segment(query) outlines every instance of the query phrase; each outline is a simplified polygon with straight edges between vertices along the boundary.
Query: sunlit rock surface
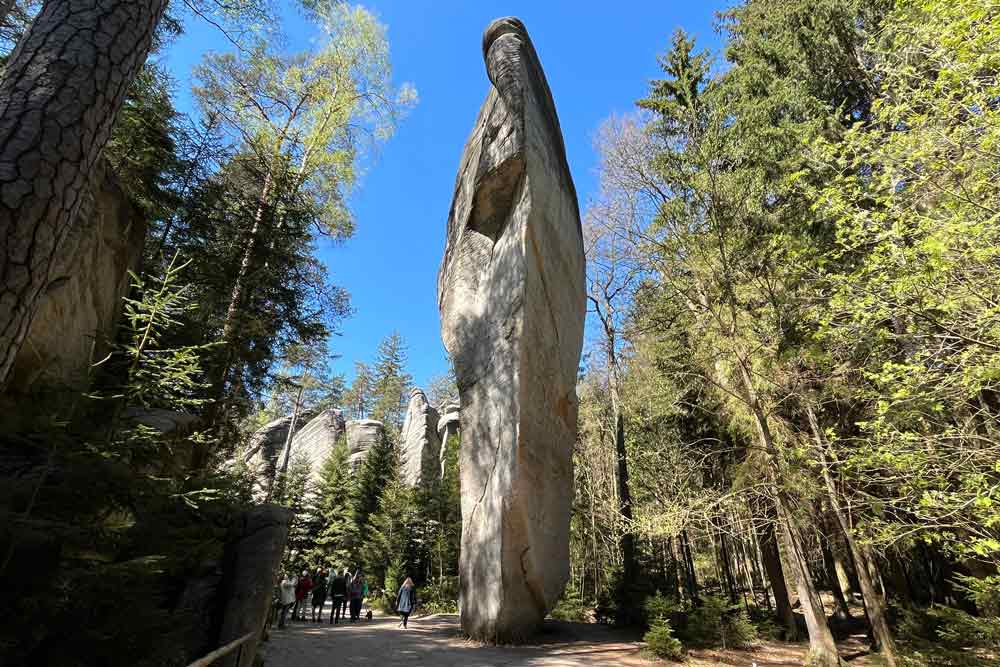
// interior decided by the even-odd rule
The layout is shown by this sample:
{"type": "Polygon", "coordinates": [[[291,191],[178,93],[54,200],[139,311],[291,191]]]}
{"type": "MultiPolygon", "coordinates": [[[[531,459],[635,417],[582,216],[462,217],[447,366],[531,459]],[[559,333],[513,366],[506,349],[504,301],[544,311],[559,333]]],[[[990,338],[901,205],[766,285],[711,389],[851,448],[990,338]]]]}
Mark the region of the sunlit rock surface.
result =
{"type": "Polygon", "coordinates": [[[445,254],[437,281],[443,340],[454,363],[462,407],[462,449],[460,458],[463,526],[460,572],[460,605],[463,630],[475,639],[517,641],[533,633],[560,596],[569,575],[569,523],[572,494],[572,450],[576,432],[577,401],[575,391],[585,315],[585,267],[578,205],[552,97],[532,43],[519,19],[507,18],[494,21],[483,34],[483,51],[491,87],[462,155],[448,226],[445,254]]]}
{"type": "Polygon", "coordinates": [[[350,420],[346,422],[346,435],[349,452],[349,463],[351,471],[355,472],[360,468],[372,447],[384,437],[384,425],[380,421],[365,419],[363,420],[350,420]]]}
{"type": "Polygon", "coordinates": [[[401,438],[402,479],[404,484],[413,487],[430,484],[437,481],[440,475],[440,443],[438,433],[438,412],[428,401],[423,391],[415,387],[411,392],[411,396],[405,418],[401,438]]]}

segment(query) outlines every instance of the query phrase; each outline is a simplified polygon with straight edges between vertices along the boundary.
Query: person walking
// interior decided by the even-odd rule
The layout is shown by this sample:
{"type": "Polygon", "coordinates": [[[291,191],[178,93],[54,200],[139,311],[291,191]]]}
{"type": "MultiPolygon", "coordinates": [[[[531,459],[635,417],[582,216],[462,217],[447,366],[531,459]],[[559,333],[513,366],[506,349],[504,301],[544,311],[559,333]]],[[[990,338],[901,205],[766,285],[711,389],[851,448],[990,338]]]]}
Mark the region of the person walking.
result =
{"type": "Polygon", "coordinates": [[[324,570],[319,570],[313,581],[312,596],[312,622],[322,622],[322,616],[327,594],[327,572],[324,570]]]}
{"type": "Polygon", "coordinates": [[[330,624],[339,624],[340,618],[346,618],[347,614],[348,594],[348,586],[350,582],[350,574],[346,567],[340,576],[335,570],[330,587],[330,595],[332,599],[332,607],[330,615],[330,624]]]}
{"type": "Polygon", "coordinates": [[[353,623],[359,620],[366,587],[363,571],[359,569],[351,580],[349,590],[350,618],[353,623]]]}
{"type": "Polygon", "coordinates": [[[281,606],[278,628],[281,629],[286,626],[286,619],[288,610],[294,605],[296,598],[296,580],[294,575],[289,571],[280,584],[279,591],[279,602],[281,606]]]}
{"type": "Polygon", "coordinates": [[[396,611],[400,614],[401,620],[399,627],[406,629],[408,626],[408,619],[410,615],[416,607],[416,593],[414,584],[411,578],[407,577],[399,590],[397,597],[396,611]]]}
{"type": "Polygon", "coordinates": [[[301,576],[298,580],[295,591],[295,601],[292,616],[292,620],[305,620],[305,612],[306,600],[312,587],[312,582],[310,577],[308,571],[303,571],[301,576]]]}

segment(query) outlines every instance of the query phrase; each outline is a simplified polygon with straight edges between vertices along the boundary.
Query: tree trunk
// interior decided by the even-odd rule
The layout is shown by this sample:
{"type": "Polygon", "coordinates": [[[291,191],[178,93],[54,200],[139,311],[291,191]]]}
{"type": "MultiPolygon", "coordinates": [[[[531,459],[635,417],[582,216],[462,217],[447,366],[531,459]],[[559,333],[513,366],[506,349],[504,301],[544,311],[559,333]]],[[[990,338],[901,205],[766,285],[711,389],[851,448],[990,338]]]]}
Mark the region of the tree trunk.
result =
{"type": "Polygon", "coordinates": [[[841,588],[847,598],[857,598],[860,588],[855,571],[856,567],[840,532],[838,525],[835,530],[831,532],[831,539],[835,542],[831,546],[831,553],[841,588]]]}
{"type": "Polygon", "coordinates": [[[8,61],[0,88],[0,227],[5,231],[0,239],[0,390],[6,386],[13,364],[48,285],[49,270],[75,220],[89,179],[100,157],[128,88],[145,62],[155,30],[165,8],[167,0],[48,0],[8,61]]]}
{"type": "Polygon", "coordinates": [[[758,524],[756,532],[759,546],[762,553],[763,566],[774,596],[777,616],[785,626],[788,634],[786,638],[791,641],[797,640],[799,636],[798,624],[789,598],[787,583],[784,577],[776,535],[774,521],[776,513],[772,507],[763,512],[763,521],[758,524]]]}
{"type": "Polygon", "coordinates": [[[844,592],[841,586],[832,554],[831,548],[829,543],[831,539],[824,527],[824,531],[819,538],[827,583],[837,605],[836,617],[840,620],[846,620],[851,618],[849,606],[844,592]]]}
{"type": "Polygon", "coordinates": [[[822,600],[815,587],[804,551],[801,530],[794,516],[790,500],[779,490],[778,510],[788,547],[788,561],[797,578],[797,590],[800,603],[805,618],[810,644],[809,657],[806,663],[812,667],[839,667],[844,664],[840,659],[834,639],[828,625],[822,600]]]}
{"type": "Polygon", "coordinates": [[[728,588],[730,603],[735,605],[738,601],[737,586],[737,582],[732,567],[732,555],[727,543],[726,535],[720,531],[719,537],[721,566],[726,582],[728,588]]]}
{"type": "Polygon", "coordinates": [[[617,362],[611,347],[614,343],[614,339],[610,337],[608,354],[609,372],[609,381],[615,430],[615,448],[617,463],[617,486],[619,501],[619,510],[625,525],[620,540],[623,562],[623,579],[627,588],[633,584],[636,576],[635,545],[632,523],[633,519],[632,502],[629,485],[629,474],[625,441],[624,417],[622,413],[620,396],[617,377],[617,362]]]}
{"type": "Polygon", "coordinates": [[[855,539],[851,525],[840,501],[840,495],[830,471],[826,455],[825,440],[812,407],[807,405],[807,416],[816,441],[824,481],[829,495],[831,507],[854,559],[866,612],[877,646],[888,667],[897,667],[897,654],[893,638],[887,622],[885,600],[876,588],[871,573],[875,567],[868,556],[868,552],[862,549],[855,539]]]}
{"type": "Polygon", "coordinates": [[[691,551],[689,538],[686,530],[681,532],[681,548],[686,571],[685,576],[689,597],[693,601],[699,600],[698,591],[698,584],[691,551]]]}
{"type": "MultiPolygon", "coordinates": [[[[299,387],[293,407],[293,412],[285,442],[283,462],[281,468],[276,475],[280,481],[281,485],[278,490],[279,497],[282,495],[286,481],[286,476],[289,464],[292,444],[295,432],[301,404],[301,400],[304,390],[304,382],[299,387]]],[[[270,492],[268,495],[268,501],[270,501],[270,492]]]]}
{"type": "Polygon", "coordinates": [[[225,360],[219,372],[219,383],[216,389],[217,397],[221,399],[225,384],[233,364],[234,348],[233,350],[237,316],[242,300],[246,277],[252,263],[271,193],[273,179],[270,169],[266,174],[259,197],[252,225],[247,238],[239,270],[235,279],[226,315],[221,339],[226,348],[225,360]]]}
{"type": "Polygon", "coordinates": [[[740,358],[739,365],[746,402],[752,412],[762,447],[768,454],[775,472],[777,488],[777,510],[787,541],[789,566],[795,575],[799,600],[803,610],[810,642],[809,663],[811,667],[838,667],[842,664],[826,618],[822,601],[813,583],[811,572],[804,554],[801,533],[794,516],[791,500],[780,486],[782,474],[781,455],[772,436],[769,423],[756,391],[746,359],[740,358]]]}

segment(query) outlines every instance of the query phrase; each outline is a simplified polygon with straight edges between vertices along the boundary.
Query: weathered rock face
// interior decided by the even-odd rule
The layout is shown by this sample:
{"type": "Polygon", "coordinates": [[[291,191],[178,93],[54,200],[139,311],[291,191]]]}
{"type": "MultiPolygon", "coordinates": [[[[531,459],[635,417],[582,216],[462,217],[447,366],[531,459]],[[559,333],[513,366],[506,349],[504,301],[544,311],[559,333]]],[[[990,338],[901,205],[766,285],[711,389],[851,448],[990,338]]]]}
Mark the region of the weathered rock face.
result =
{"type": "Polygon", "coordinates": [[[423,391],[415,387],[411,392],[411,396],[405,418],[401,436],[402,450],[402,478],[404,483],[412,487],[429,484],[438,479],[440,471],[440,443],[437,429],[439,417],[438,411],[430,405],[423,391]]]}
{"type": "Polygon", "coordinates": [[[250,632],[257,633],[246,645],[242,653],[229,654],[217,662],[220,667],[251,667],[270,606],[272,593],[278,582],[279,566],[285,547],[289,525],[292,515],[288,509],[272,505],[261,505],[253,508],[239,517],[237,538],[226,549],[226,578],[221,592],[225,599],[218,644],[224,645],[250,632]]]}
{"type": "MultiPolygon", "coordinates": [[[[284,449],[292,419],[290,415],[273,420],[266,424],[255,432],[251,438],[247,452],[246,461],[259,469],[259,476],[266,486],[274,480],[279,462],[279,458],[284,449]]],[[[297,430],[304,424],[304,420],[299,420],[297,424],[297,430]]]]}
{"type": "Polygon", "coordinates": [[[454,403],[450,403],[443,406],[440,410],[441,415],[438,422],[438,435],[440,443],[440,454],[439,458],[440,474],[441,478],[444,477],[448,453],[449,441],[452,437],[460,432],[460,406],[454,403]]]}
{"type": "Polygon", "coordinates": [[[494,20],[483,35],[483,51],[491,88],[464,150],[448,224],[447,244],[438,282],[443,340],[455,366],[462,407],[461,477],[463,528],[460,570],[460,601],[463,630],[474,638],[515,642],[535,631],[562,592],[569,573],[568,537],[572,483],[572,448],[576,433],[577,403],[575,389],[585,318],[585,267],[578,206],[554,106],[539,60],[523,25],[516,18],[494,20]]]}
{"type": "Polygon", "coordinates": [[[351,470],[355,472],[361,467],[370,449],[384,437],[384,425],[380,421],[364,419],[366,420],[351,420],[346,422],[346,436],[349,453],[349,462],[351,470]]]}
{"type": "Polygon", "coordinates": [[[323,464],[338,440],[345,433],[346,425],[342,411],[335,409],[327,409],[311,420],[297,432],[293,439],[292,446],[293,455],[304,455],[308,458],[310,466],[310,480],[319,481],[323,464]]]}
{"type": "Polygon", "coordinates": [[[88,374],[91,364],[101,359],[107,354],[129,285],[128,271],[137,269],[141,258],[146,223],[132,205],[108,168],[102,163],[86,194],[77,218],[49,274],[49,285],[15,361],[9,386],[11,391],[22,391],[38,384],[85,390],[89,385],[88,374]]]}

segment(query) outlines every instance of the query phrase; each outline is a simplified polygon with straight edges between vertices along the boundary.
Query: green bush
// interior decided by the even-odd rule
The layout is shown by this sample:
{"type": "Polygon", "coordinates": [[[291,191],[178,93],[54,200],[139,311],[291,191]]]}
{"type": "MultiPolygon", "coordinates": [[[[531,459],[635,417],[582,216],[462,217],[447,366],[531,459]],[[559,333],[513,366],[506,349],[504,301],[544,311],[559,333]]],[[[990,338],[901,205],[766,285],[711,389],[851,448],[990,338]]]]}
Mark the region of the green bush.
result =
{"type": "Polygon", "coordinates": [[[758,641],[757,629],[750,620],[745,611],[741,610],[738,605],[729,605],[724,599],[714,596],[708,596],[702,600],[701,604],[690,610],[686,617],[680,636],[685,643],[697,646],[721,646],[725,648],[748,648],[758,641]]]}
{"type": "Polygon", "coordinates": [[[648,632],[645,633],[644,638],[650,651],[658,657],[666,659],[679,660],[683,658],[684,652],[681,642],[675,637],[668,621],[661,619],[654,622],[648,632]]]}
{"type": "Polygon", "coordinates": [[[669,620],[672,615],[682,611],[683,607],[672,599],[658,592],[654,595],[646,599],[645,606],[646,617],[650,625],[659,620],[669,620]]]}
{"type": "Polygon", "coordinates": [[[418,590],[418,613],[423,614],[453,614],[458,613],[458,582],[457,577],[446,577],[442,579],[429,582],[418,590]]]}
{"type": "Polygon", "coordinates": [[[580,592],[573,587],[567,587],[563,595],[557,603],[555,607],[549,614],[551,618],[558,620],[574,622],[582,622],[587,621],[593,607],[583,601],[580,592]]]}

